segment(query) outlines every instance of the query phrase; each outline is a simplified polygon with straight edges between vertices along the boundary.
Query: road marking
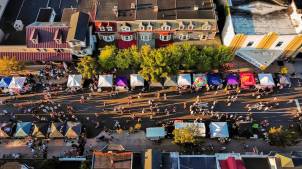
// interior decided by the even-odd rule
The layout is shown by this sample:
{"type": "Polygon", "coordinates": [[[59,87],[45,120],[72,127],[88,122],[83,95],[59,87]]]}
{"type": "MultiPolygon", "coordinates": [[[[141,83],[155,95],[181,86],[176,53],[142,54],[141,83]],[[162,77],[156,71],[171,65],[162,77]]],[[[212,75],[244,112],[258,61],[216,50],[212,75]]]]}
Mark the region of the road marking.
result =
{"type": "Polygon", "coordinates": [[[223,113],[238,114],[250,114],[248,113],[257,114],[292,114],[289,112],[214,112],[217,113],[223,113]]]}
{"type": "Polygon", "coordinates": [[[300,104],[298,99],[295,99],[295,102],[297,107],[298,113],[301,113],[301,109],[300,104]]]}

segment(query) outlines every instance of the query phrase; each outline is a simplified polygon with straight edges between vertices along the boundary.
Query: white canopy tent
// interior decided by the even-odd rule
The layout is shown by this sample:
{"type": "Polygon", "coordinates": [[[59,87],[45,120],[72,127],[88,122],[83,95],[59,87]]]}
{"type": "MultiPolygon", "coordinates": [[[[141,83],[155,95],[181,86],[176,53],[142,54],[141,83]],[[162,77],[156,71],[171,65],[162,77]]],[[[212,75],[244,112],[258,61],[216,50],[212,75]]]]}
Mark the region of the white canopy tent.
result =
{"type": "Polygon", "coordinates": [[[189,74],[179,74],[178,77],[177,82],[179,87],[180,86],[191,86],[191,75],[189,74]]]}
{"type": "Polygon", "coordinates": [[[194,123],[184,122],[181,122],[173,124],[175,125],[175,129],[178,129],[189,128],[193,130],[194,136],[205,137],[206,135],[206,128],[204,123],[194,123]]]}
{"type": "Polygon", "coordinates": [[[98,86],[99,87],[113,87],[113,75],[111,74],[107,74],[109,75],[99,75],[98,86]]]}
{"type": "Polygon", "coordinates": [[[229,134],[227,122],[211,122],[209,126],[210,130],[210,137],[213,138],[228,138],[229,136],[229,134]]]}
{"type": "Polygon", "coordinates": [[[67,87],[82,87],[82,75],[69,75],[67,85],[67,87]]]}
{"type": "Polygon", "coordinates": [[[26,77],[13,77],[8,87],[10,89],[18,90],[22,90],[23,87],[26,79],[26,77]]]}
{"type": "Polygon", "coordinates": [[[291,81],[290,80],[287,76],[283,75],[280,75],[279,78],[279,83],[282,85],[291,85],[291,81]]]}
{"type": "Polygon", "coordinates": [[[167,87],[173,87],[177,86],[177,76],[176,75],[172,75],[174,76],[167,77],[164,83],[164,86],[167,87]]]}
{"type": "Polygon", "coordinates": [[[258,74],[258,76],[260,83],[261,86],[265,86],[266,88],[266,86],[271,87],[275,86],[274,80],[273,79],[272,74],[266,73],[262,73],[258,74]]]}
{"type": "Polygon", "coordinates": [[[144,86],[144,81],[143,77],[138,74],[131,74],[130,77],[130,83],[131,87],[137,87],[144,86]]]}

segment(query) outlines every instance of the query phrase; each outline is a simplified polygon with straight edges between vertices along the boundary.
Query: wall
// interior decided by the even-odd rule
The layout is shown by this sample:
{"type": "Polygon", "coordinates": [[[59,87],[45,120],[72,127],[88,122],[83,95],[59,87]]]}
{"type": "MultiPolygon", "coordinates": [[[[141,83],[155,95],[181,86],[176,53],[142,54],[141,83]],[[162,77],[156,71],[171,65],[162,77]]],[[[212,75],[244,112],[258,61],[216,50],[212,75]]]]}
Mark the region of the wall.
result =
{"type": "Polygon", "coordinates": [[[224,45],[228,46],[230,45],[232,41],[235,36],[234,28],[233,25],[232,20],[230,15],[226,17],[226,19],[224,27],[222,33],[222,41],[224,45]]]}

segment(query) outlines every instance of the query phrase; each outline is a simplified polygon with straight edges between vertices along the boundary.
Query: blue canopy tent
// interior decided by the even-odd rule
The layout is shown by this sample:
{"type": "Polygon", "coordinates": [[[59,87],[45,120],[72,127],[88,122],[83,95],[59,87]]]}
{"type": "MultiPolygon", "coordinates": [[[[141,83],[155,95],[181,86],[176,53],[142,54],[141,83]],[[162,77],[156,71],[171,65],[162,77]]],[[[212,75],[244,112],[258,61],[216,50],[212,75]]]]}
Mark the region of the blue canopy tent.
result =
{"type": "Polygon", "coordinates": [[[14,137],[20,138],[21,137],[25,137],[29,136],[31,131],[32,125],[32,123],[30,122],[20,122],[16,124],[18,125],[17,126],[16,131],[14,137]]]}
{"type": "Polygon", "coordinates": [[[12,79],[11,77],[3,77],[0,82],[0,87],[5,88],[7,88],[9,85],[12,79]]]}
{"type": "Polygon", "coordinates": [[[166,135],[166,133],[165,128],[161,127],[152,127],[150,128],[146,128],[146,138],[150,139],[151,140],[159,140],[165,137],[166,135]]]}
{"type": "Polygon", "coordinates": [[[208,80],[208,84],[211,86],[218,86],[222,84],[222,80],[219,74],[208,74],[208,78],[207,76],[208,80]]]}
{"type": "Polygon", "coordinates": [[[228,138],[229,136],[229,134],[227,122],[211,122],[209,126],[210,130],[210,137],[213,138],[228,138]]]}

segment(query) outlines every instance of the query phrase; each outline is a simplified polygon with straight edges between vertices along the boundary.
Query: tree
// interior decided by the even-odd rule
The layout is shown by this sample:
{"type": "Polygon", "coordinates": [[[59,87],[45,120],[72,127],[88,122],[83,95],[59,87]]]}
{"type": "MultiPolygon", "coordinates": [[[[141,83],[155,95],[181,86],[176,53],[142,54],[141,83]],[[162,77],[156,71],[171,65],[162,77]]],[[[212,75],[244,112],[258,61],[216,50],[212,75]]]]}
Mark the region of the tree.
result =
{"type": "Polygon", "coordinates": [[[201,72],[206,72],[212,69],[211,62],[212,62],[212,58],[207,55],[207,52],[211,53],[211,51],[201,51],[196,59],[196,63],[195,66],[196,70],[200,71],[201,72]]]}
{"type": "Polygon", "coordinates": [[[108,71],[112,70],[115,66],[115,61],[118,50],[117,49],[115,46],[105,46],[101,51],[99,56],[98,58],[98,62],[101,67],[104,71],[108,71]]]}
{"type": "Polygon", "coordinates": [[[23,63],[17,60],[13,57],[3,57],[1,58],[0,59],[0,74],[6,75],[10,75],[10,74],[15,72],[18,71],[22,70],[24,67],[23,63]]]}
{"type": "Polygon", "coordinates": [[[83,78],[93,78],[91,77],[97,74],[97,64],[95,59],[90,56],[86,56],[82,58],[81,57],[79,64],[78,62],[77,68],[78,72],[80,72],[82,74],[83,78]]]}
{"type": "Polygon", "coordinates": [[[173,143],[178,144],[194,144],[196,143],[196,139],[195,139],[193,131],[189,128],[185,128],[181,129],[176,129],[173,131],[174,139],[173,143]]]}
{"type": "Polygon", "coordinates": [[[187,43],[185,43],[180,46],[181,50],[182,57],[181,55],[182,60],[181,64],[184,69],[195,69],[197,67],[198,61],[197,63],[200,53],[196,46],[193,46],[187,43]]]}
{"type": "Polygon", "coordinates": [[[90,161],[84,160],[86,161],[82,161],[81,164],[80,169],[90,169],[89,162],[90,161]]]}
{"type": "Polygon", "coordinates": [[[115,60],[115,64],[118,69],[124,70],[128,68],[130,68],[134,70],[137,70],[139,67],[140,63],[138,51],[136,47],[132,47],[130,48],[119,50],[116,56],[115,60]]]}
{"type": "Polygon", "coordinates": [[[232,52],[229,47],[223,46],[221,46],[217,48],[209,47],[204,47],[202,50],[203,55],[204,55],[211,58],[211,67],[215,69],[219,69],[222,65],[231,61],[234,59],[234,56],[232,52]]]}
{"type": "Polygon", "coordinates": [[[280,146],[287,146],[295,144],[296,141],[298,137],[298,135],[295,131],[288,129],[286,129],[281,126],[279,127],[273,127],[269,129],[268,136],[269,140],[271,145],[280,146]]]}

